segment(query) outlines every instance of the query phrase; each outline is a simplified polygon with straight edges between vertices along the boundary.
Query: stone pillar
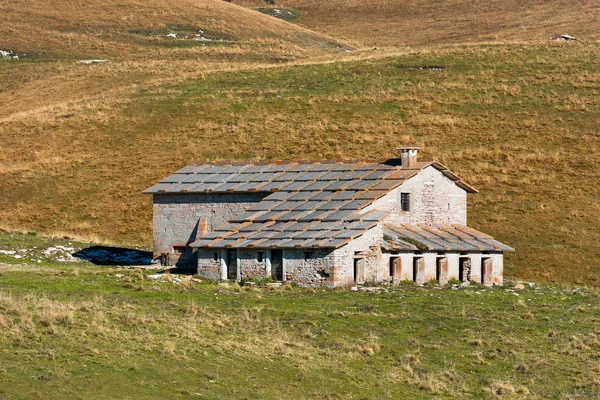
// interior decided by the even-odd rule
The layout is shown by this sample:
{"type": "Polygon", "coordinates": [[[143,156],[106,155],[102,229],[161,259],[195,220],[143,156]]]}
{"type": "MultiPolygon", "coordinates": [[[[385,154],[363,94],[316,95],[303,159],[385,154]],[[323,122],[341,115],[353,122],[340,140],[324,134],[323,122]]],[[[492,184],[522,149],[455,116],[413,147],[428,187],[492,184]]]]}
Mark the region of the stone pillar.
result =
{"type": "Polygon", "coordinates": [[[416,279],[413,275],[413,253],[401,253],[400,257],[402,264],[402,269],[401,273],[399,277],[399,281],[405,281],[403,280],[413,281],[416,279]]]}
{"type": "Polygon", "coordinates": [[[282,249],[282,280],[284,283],[287,279],[286,278],[286,249],[282,249]]]}
{"type": "Polygon", "coordinates": [[[227,280],[227,249],[223,248],[221,249],[220,250],[220,275],[222,280],[227,280]]]}
{"type": "Polygon", "coordinates": [[[459,253],[446,253],[446,257],[448,264],[448,274],[447,279],[450,280],[454,279],[459,280],[459,253]]]}
{"type": "Polygon", "coordinates": [[[271,275],[271,251],[270,249],[266,249],[265,252],[265,277],[270,277],[271,275]]]}
{"type": "Polygon", "coordinates": [[[493,264],[491,280],[492,284],[497,285],[503,285],[503,253],[496,253],[490,255],[493,264]]]}
{"type": "Polygon", "coordinates": [[[236,281],[240,281],[242,277],[241,272],[241,266],[240,253],[240,249],[236,249],[236,281]]]}
{"type": "Polygon", "coordinates": [[[429,252],[423,254],[424,262],[425,266],[424,267],[424,282],[433,281],[431,280],[436,280],[437,257],[437,253],[429,252]]]}

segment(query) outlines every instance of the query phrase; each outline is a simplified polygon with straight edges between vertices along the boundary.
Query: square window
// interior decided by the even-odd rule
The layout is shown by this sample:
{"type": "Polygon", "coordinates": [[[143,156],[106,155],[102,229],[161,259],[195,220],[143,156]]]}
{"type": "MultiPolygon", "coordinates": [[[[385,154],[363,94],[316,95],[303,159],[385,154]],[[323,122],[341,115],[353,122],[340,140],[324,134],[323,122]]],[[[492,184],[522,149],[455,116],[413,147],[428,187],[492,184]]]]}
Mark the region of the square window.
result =
{"type": "Polygon", "coordinates": [[[213,260],[216,261],[218,261],[219,257],[219,255],[216,251],[213,256],[213,260]]]}
{"type": "Polygon", "coordinates": [[[258,262],[263,262],[263,258],[264,254],[263,252],[257,252],[257,256],[256,258],[258,262]]]}
{"type": "Polygon", "coordinates": [[[311,259],[312,257],[312,256],[311,252],[304,252],[304,259],[307,260],[311,259]]]}
{"type": "Polygon", "coordinates": [[[401,211],[405,212],[409,212],[410,210],[410,193],[401,193],[400,201],[401,205],[401,211]]]}

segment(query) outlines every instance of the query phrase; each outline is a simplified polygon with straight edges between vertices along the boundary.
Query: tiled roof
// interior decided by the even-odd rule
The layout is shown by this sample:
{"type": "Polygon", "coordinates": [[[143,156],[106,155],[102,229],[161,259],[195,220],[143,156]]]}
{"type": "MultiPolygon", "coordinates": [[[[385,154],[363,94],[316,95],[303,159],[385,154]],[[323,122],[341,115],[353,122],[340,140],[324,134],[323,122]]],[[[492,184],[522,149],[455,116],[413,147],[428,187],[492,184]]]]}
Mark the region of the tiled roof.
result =
{"type": "Polygon", "coordinates": [[[361,213],[363,209],[428,166],[432,166],[439,170],[460,186],[470,192],[477,192],[437,162],[419,162],[409,168],[402,168],[396,158],[382,162],[261,164],[237,165],[202,165],[186,167],[146,191],[153,194],[170,193],[218,193],[265,192],[270,193],[261,201],[253,205],[242,214],[230,220],[228,226],[222,226],[192,243],[191,247],[238,248],[260,247],[267,248],[334,248],[342,246],[374,227],[387,214],[382,212],[361,213]]]}
{"type": "Polygon", "coordinates": [[[271,211],[261,211],[246,213],[231,220],[229,225],[220,227],[190,245],[196,247],[223,248],[223,247],[240,248],[334,248],[342,246],[361,235],[378,224],[379,220],[385,216],[386,212],[372,211],[361,215],[354,210],[346,211],[335,210],[324,212],[308,210],[296,213],[293,211],[281,214],[275,214],[271,211]],[[340,215],[328,219],[327,215],[335,216],[336,212],[340,215]],[[263,218],[270,213],[271,219],[263,218]]]}
{"type": "Polygon", "coordinates": [[[514,249],[496,240],[492,237],[467,226],[462,225],[440,226],[430,226],[422,224],[418,225],[385,226],[384,237],[388,249],[395,250],[448,251],[514,251],[514,249]]]}
{"type": "Polygon", "coordinates": [[[461,187],[469,192],[476,192],[476,190],[463,182],[444,166],[436,162],[419,162],[412,168],[401,168],[398,158],[380,162],[360,162],[342,163],[324,162],[306,163],[233,165],[229,164],[207,164],[185,167],[145,191],[152,194],[169,193],[196,193],[255,192],[299,191],[304,192],[333,191],[366,191],[387,191],[396,186],[395,181],[403,181],[427,166],[434,166],[461,187]]]}

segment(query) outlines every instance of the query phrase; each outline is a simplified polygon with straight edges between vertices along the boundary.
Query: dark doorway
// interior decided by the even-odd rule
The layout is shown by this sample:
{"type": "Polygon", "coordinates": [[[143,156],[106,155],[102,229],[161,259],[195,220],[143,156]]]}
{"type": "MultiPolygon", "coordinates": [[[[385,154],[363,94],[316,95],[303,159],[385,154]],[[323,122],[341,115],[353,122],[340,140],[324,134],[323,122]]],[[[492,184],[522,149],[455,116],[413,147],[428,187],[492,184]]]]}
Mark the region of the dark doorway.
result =
{"type": "Polygon", "coordinates": [[[283,255],[282,250],[271,250],[271,276],[273,280],[278,281],[283,281],[283,255]]]}
{"type": "Polygon", "coordinates": [[[229,249],[227,253],[227,279],[232,280],[237,280],[237,251],[234,249],[229,249]]]}

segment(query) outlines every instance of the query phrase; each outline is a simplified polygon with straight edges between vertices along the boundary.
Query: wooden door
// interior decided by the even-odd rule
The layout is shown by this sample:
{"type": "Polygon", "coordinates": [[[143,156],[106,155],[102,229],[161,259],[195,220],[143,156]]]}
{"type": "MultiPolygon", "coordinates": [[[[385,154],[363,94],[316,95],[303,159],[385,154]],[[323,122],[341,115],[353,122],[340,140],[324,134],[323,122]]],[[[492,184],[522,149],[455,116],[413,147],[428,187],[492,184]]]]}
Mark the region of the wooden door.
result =
{"type": "Polygon", "coordinates": [[[425,276],[425,265],[424,258],[420,257],[419,258],[415,258],[413,264],[413,279],[416,283],[420,285],[424,284],[425,276]]]}
{"type": "Polygon", "coordinates": [[[271,276],[274,281],[283,281],[283,257],[282,250],[271,250],[271,276]]]}
{"type": "Polygon", "coordinates": [[[355,258],[354,261],[354,282],[357,284],[364,284],[365,280],[365,259],[363,258],[355,258]]]}
{"type": "Polygon", "coordinates": [[[481,281],[482,283],[486,285],[492,285],[492,270],[493,266],[492,259],[490,258],[485,258],[482,260],[481,281]]]}
{"type": "Polygon", "coordinates": [[[445,258],[439,258],[437,259],[437,263],[436,280],[437,278],[439,284],[441,285],[445,285],[448,281],[448,259],[444,257],[445,258]]]}
{"type": "Polygon", "coordinates": [[[390,274],[391,282],[393,283],[397,283],[401,280],[402,272],[402,261],[400,257],[390,258],[390,274]]]}

